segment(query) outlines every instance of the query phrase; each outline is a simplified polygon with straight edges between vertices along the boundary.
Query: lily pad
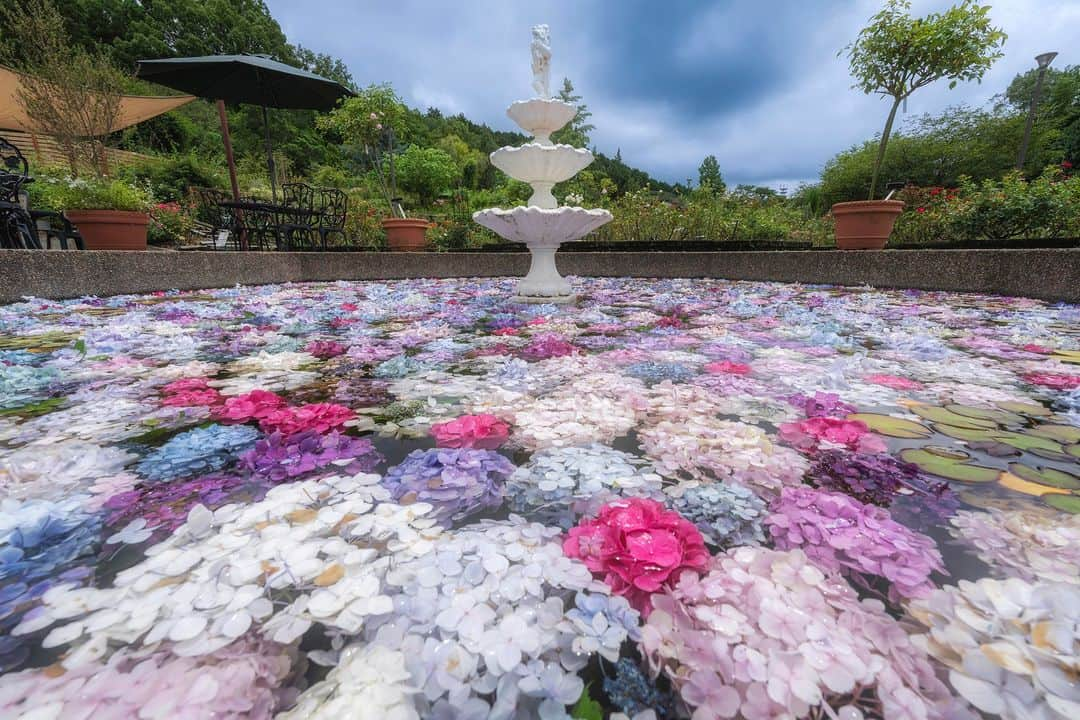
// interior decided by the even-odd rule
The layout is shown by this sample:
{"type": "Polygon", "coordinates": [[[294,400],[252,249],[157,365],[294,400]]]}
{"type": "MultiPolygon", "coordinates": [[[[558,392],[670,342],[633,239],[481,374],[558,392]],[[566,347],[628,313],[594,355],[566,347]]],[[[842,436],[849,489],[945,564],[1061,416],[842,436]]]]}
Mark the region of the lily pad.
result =
{"type": "Polygon", "coordinates": [[[1080,427],[1065,425],[1043,424],[1025,431],[1028,434],[1051,439],[1066,444],[1080,443],[1080,427]]]}
{"type": "Polygon", "coordinates": [[[848,420],[860,421],[867,425],[870,430],[885,436],[910,439],[931,437],[932,432],[927,427],[915,421],[874,413],[859,413],[846,416],[848,420]]]}
{"type": "Polygon", "coordinates": [[[997,429],[997,423],[992,420],[963,416],[945,408],[929,405],[916,404],[909,407],[911,412],[933,422],[946,424],[955,427],[975,429],[997,429]]]}
{"type": "Polygon", "coordinates": [[[1080,478],[1068,472],[1053,468],[1041,467],[1035,468],[1019,463],[1011,463],[1008,468],[1011,473],[1025,480],[1049,486],[1071,490],[1080,489],[1080,478]]]}
{"type": "Polygon", "coordinates": [[[1067,446],[1063,449],[1066,454],[1076,458],[1080,458],[1080,444],[1075,444],[1067,446]]]}
{"type": "Polygon", "coordinates": [[[991,421],[1001,425],[1017,425],[1022,424],[1026,421],[1024,417],[1015,413],[1002,410],[996,410],[955,404],[953,405],[947,405],[946,409],[956,414],[969,418],[979,419],[991,421]]]}
{"type": "Polygon", "coordinates": [[[1047,495],[1042,498],[1043,502],[1057,509],[1074,514],[1080,513],[1080,496],[1072,495],[1047,495]]]}
{"type": "Polygon", "coordinates": [[[1041,417],[1051,415],[1051,411],[1039,404],[1008,401],[997,403],[999,407],[1006,411],[1034,417],[1041,417]]]}
{"type": "Polygon", "coordinates": [[[1051,358],[1066,363],[1080,364],[1080,351],[1064,350],[1058,350],[1052,354],[1051,358]]]}
{"type": "Polygon", "coordinates": [[[1005,430],[993,430],[958,427],[945,424],[934,424],[934,429],[940,433],[955,439],[970,441],[992,441],[1002,443],[1026,451],[1032,451],[1039,449],[1054,454],[1055,458],[1063,453],[1062,445],[1047,438],[1005,430]]]}
{"type": "Polygon", "coordinates": [[[968,463],[971,456],[964,452],[931,446],[924,448],[911,448],[901,451],[900,456],[902,460],[913,463],[926,472],[949,479],[965,482],[992,482],[999,479],[1000,471],[996,469],[968,463]]]}
{"type": "Polygon", "coordinates": [[[1050,494],[1069,494],[1069,491],[1035,482],[1028,481],[1010,472],[1002,472],[998,481],[1002,486],[1014,491],[1036,496],[1040,496],[1050,494]]]}

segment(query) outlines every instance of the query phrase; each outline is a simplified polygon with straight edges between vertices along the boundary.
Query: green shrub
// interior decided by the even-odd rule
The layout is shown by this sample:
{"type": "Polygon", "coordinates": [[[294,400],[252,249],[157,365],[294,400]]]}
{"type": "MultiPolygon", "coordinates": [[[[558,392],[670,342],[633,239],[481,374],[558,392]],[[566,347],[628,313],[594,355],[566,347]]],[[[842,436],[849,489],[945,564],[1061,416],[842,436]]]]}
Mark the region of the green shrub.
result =
{"type": "Polygon", "coordinates": [[[164,245],[171,246],[185,243],[188,239],[190,233],[194,226],[194,219],[186,213],[181,205],[175,202],[157,204],[150,209],[150,222],[148,226],[148,242],[152,245],[164,245]]]}
{"type": "Polygon", "coordinates": [[[184,199],[190,187],[226,188],[225,180],[221,169],[193,155],[184,155],[179,157],[163,158],[141,165],[122,168],[117,176],[134,184],[143,185],[149,188],[155,198],[162,202],[178,202],[184,199]]]}
{"type": "Polygon", "coordinates": [[[73,178],[65,174],[46,171],[38,171],[33,182],[28,187],[31,205],[35,208],[59,211],[82,210],[109,210],[147,212],[153,203],[153,194],[144,187],[116,178],[73,178]]]}

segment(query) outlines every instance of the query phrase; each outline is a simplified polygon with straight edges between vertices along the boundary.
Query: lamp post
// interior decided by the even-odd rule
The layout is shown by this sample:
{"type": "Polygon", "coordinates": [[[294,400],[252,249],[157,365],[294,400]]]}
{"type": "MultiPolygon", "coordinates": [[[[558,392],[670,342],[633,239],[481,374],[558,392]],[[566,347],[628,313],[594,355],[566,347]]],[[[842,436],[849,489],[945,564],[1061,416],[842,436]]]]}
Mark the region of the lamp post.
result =
{"type": "Polygon", "coordinates": [[[1032,97],[1024,134],[1016,166],[1017,170],[1023,171],[1036,111],[1047,69],[1057,55],[1057,52],[1049,52],[1038,55],[1035,59],[1038,66],[1038,72],[1035,86],[1032,97]]]}

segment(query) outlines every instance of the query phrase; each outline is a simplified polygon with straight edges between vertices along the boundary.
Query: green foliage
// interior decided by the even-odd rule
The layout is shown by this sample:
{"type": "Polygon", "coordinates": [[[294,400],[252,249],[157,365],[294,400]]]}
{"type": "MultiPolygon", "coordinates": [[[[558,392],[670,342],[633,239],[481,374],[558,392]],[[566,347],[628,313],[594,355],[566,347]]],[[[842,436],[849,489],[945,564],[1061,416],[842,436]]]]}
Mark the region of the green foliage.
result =
{"type": "Polygon", "coordinates": [[[436,197],[448,191],[453,187],[460,175],[458,167],[451,156],[440,148],[423,148],[411,144],[397,160],[397,168],[398,178],[403,188],[418,195],[422,203],[428,204],[436,197]]]}
{"type": "Polygon", "coordinates": [[[604,716],[602,706],[590,696],[588,686],[587,686],[576,703],[571,709],[571,717],[575,720],[603,720],[604,716]]]}
{"type": "Polygon", "coordinates": [[[568,78],[564,78],[562,87],[557,97],[561,100],[577,107],[577,113],[574,118],[567,126],[551,134],[551,139],[555,143],[567,144],[576,147],[587,147],[589,143],[589,133],[596,128],[587,121],[592,115],[586,104],[582,102],[582,97],[576,94],[573,84],[568,78]]]}
{"type": "Polygon", "coordinates": [[[226,188],[226,181],[220,167],[193,155],[183,155],[176,157],[170,157],[143,164],[124,167],[118,173],[118,177],[131,183],[147,187],[155,198],[162,202],[178,202],[186,197],[190,187],[226,188]]]}
{"type": "Polygon", "coordinates": [[[74,178],[59,171],[42,170],[36,173],[35,182],[27,186],[32,207],[59,211],[74,210],[110,210],[148,212],[152,205],[153,198],[150,192],[144,188],[119,179],[99,178],[74,178]]]}
{"type": "MultiPolygon", "coordinates": [[[[1025,171],[1030,177],[1047,164],[1063,160],[1080,165],[1080,65],[1071,65],[1059,70],[1051,67],[1047,69],[1041,98],[1038,107],[1031,146],[1029,150],[1025,171]],[[1040,139],[1043,145],[1044,157],[1037,156],[1040,139]]],[[[999,107],[1024,117],[1028,114],[1038,71],[1033,69],[1015,77],[1005,92],[999,107]]]]}
{"type": "Polygon", "coordinates": [[[362,90],[355,96],[347,99],[328,114],[319,116],[316,121],[319,128],[333,133],[343,141],[360,145],[380,145],[384,140],[387,130],[392,128],[398,140],[407,138],[406,107],[389,84],[373,84],[362,90]]]}
{"type": "Polygon", "coordinates": [[[703,160],[698,170],[699,178],[699,186],[715,194],[722,195],[726,190],[726,185],[723,180],[717,159],[714,155],[708,155],[703,160]]]}
{"type": "Polygon", "coordinates": [[[157,204],[150,209],[150,221],[148,227],[148,242],[152,245],[175,246],[185,243],[194,226],[194,219],[176,202],[157,204]]]}
{"type": "Polygon", "coordinates": [[[857,87],[865,93],[892,97],[893,103],[881,137],[869,191],[870,200],[874,197],[881,164],[884,157],[896,112],[901,102],[916,90],[943,78],[950,80],[950,89],[961,81],[980,80],[993,63],[1003,54],[1000,50],[1007,36],[992,24],[988,14],[991,7],[978,5],[974,0],[965,0],[941,13],[932,13],[923,18],[910,17],[910,0],[887,0],[885,6],[860,33],[856,41],[845,48],[857,87]]]}

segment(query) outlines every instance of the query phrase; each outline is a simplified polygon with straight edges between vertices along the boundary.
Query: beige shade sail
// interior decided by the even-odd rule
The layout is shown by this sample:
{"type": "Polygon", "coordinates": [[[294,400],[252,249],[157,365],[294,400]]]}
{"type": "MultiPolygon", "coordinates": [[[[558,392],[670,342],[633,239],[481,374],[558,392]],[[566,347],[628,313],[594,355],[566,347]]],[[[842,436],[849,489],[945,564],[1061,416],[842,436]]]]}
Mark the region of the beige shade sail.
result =
{"type": "MultiPolygon", "coordinates": [[[[35,77],[19,73],[4,66],[0,66],[0,130],[15,130],[31,133],[40,133],[45,132],[32,118],[28,117],[19,101],[19,90],[21,83],[34,82],[35,77]]],[[[102,128],[100,135],[105,135],[134,125],[174,109],[194,100],[196,96],[188,95],[159,97],[137,96],[126,96],[122,96],[120,110],[117,120],[111,128],[102,128]]]]}

